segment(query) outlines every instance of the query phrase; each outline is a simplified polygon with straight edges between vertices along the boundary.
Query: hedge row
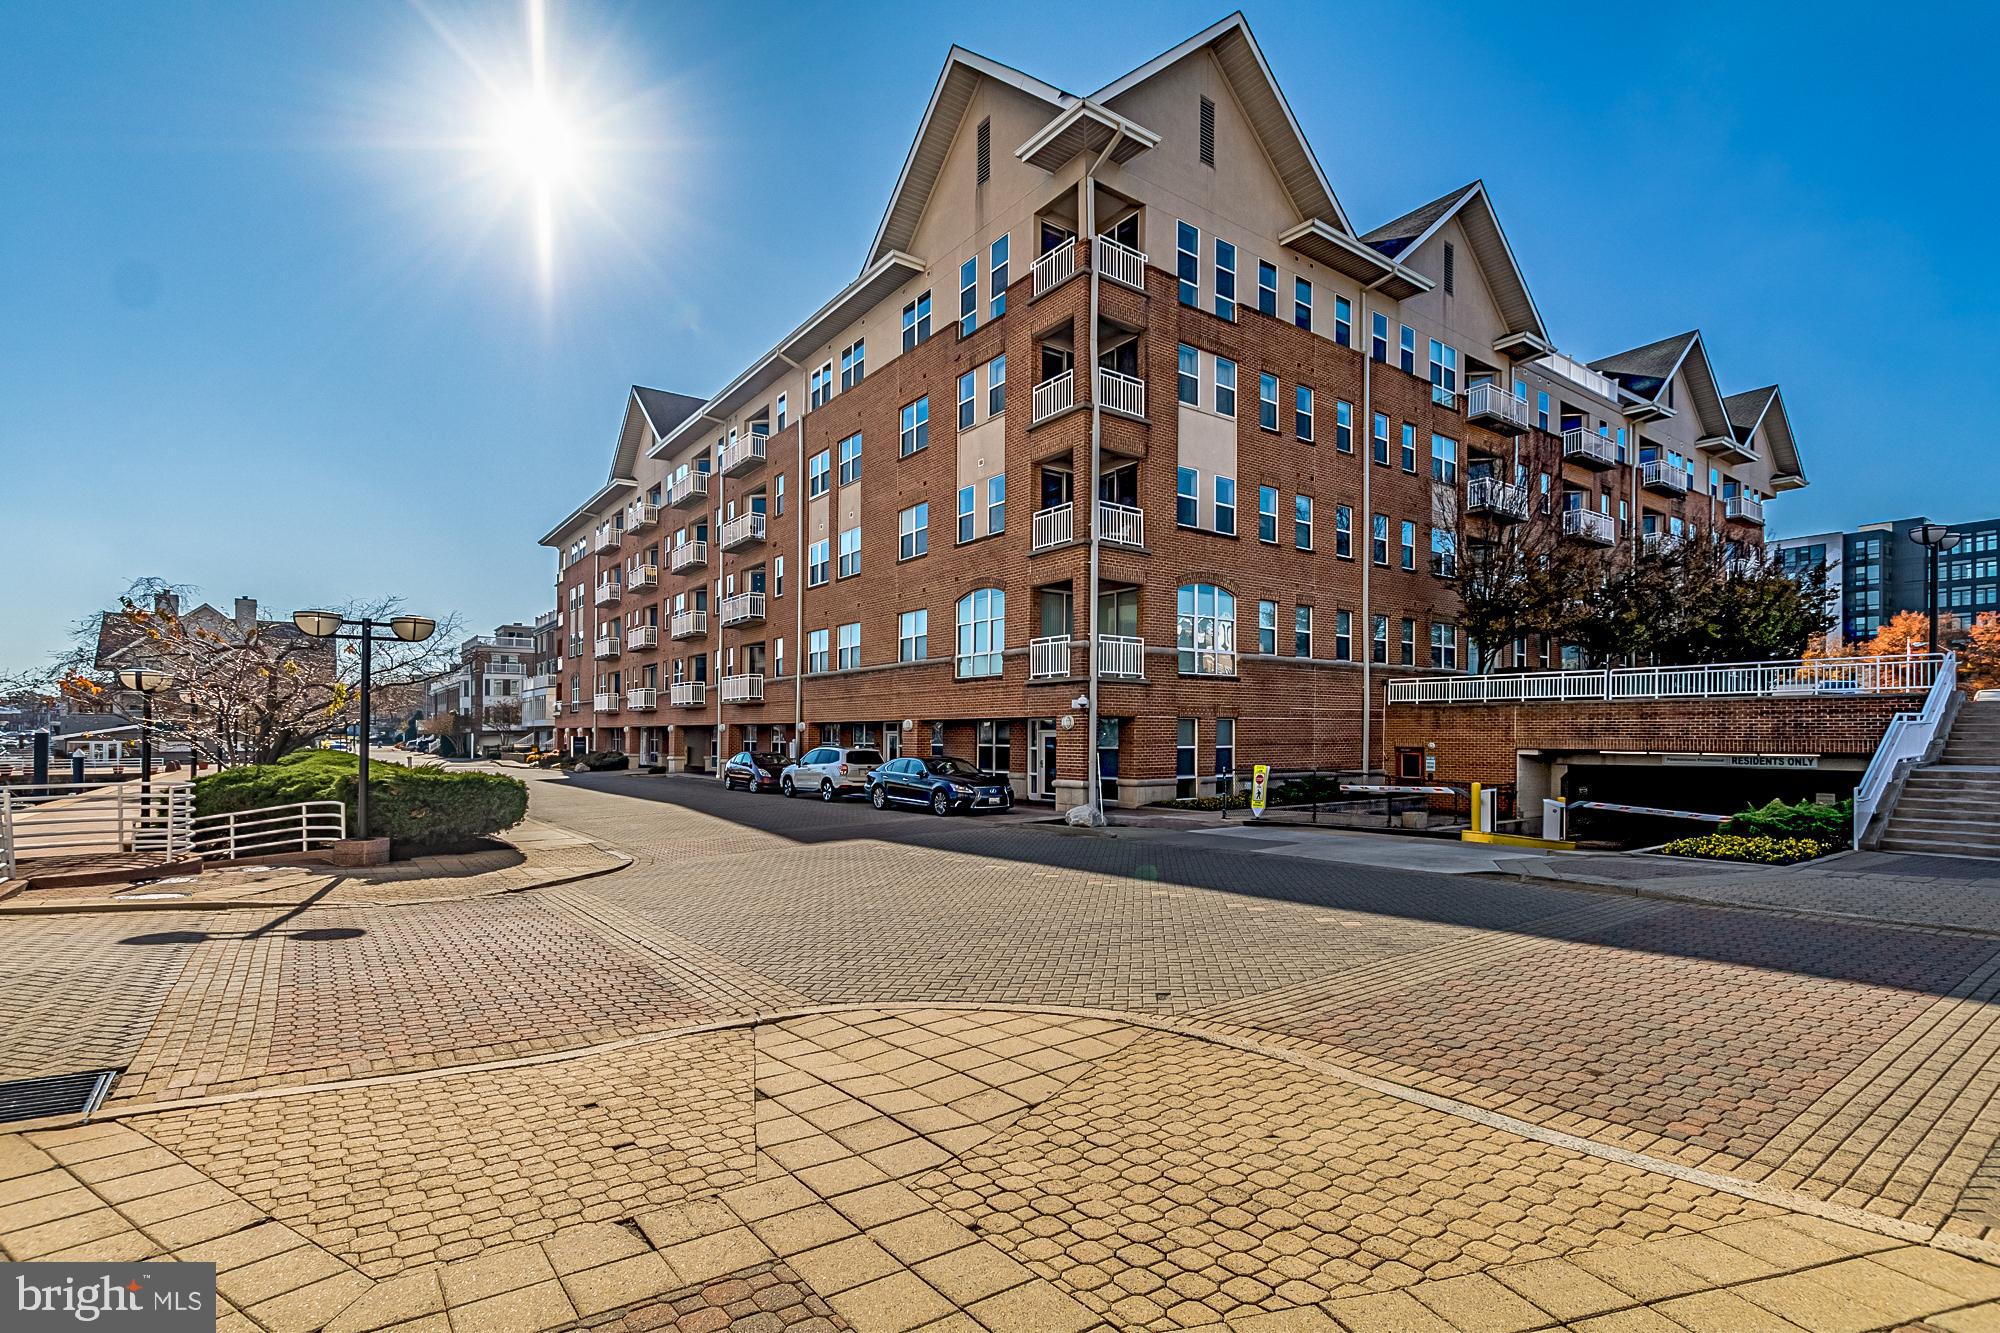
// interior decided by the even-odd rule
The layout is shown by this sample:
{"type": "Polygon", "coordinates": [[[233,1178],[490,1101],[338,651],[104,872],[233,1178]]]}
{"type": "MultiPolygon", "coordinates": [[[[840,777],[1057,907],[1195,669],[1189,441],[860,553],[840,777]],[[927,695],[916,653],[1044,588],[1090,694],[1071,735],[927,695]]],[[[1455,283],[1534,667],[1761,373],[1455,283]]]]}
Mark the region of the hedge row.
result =
{"type": "MultiPolygon", "coordinates": [[[[528,793],[522,781],[504,775],[387,764],[370,765],[370,833],[391,838],[398,856],[462,846],[515,825],[525,814],[528,793]]],[[[347,808],[350,829],[354,828],[358,759],[349,753],[326,750],[300,751],[273,764],[229,769],[195,781],[196,816],[312,801],[340,800],[347,808]]]]}

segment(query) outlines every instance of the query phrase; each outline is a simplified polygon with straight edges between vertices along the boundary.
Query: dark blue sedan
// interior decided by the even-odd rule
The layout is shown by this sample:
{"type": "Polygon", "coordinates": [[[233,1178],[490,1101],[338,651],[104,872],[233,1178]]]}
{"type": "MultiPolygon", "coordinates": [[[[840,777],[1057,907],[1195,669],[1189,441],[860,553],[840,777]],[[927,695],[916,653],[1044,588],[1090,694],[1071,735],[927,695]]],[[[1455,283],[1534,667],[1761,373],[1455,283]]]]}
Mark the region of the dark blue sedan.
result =
{"type": "Polygon", "coordinates": [[[867,793],[876,810],[887,809],[891,803],[926,806],[936,815],[981,809],[1011,809],[1015,798],[1009,777],[1003,773],[989,773],[955,756],[901,757],[874,768],[867,777],[867,793]]]}

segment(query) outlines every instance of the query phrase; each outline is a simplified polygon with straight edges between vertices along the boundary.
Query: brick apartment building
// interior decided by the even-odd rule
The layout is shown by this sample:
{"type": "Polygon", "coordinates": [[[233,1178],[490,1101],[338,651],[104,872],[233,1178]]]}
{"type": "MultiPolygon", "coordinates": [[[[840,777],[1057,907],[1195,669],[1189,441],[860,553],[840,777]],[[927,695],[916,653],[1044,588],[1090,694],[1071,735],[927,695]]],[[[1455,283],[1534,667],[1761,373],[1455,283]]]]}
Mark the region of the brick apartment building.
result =
{"type": "MultiPolygon", "coordinates": [[[[1464,671],[1473,656],[1454,622],[1454,545],[1503,522],[1556,524],[1566,539],[1608,545],[1688,532],[1760,541],[1766,499],[1806,483],[1777,387],[1724,396],[1698,331],[1587,362],[1559,352],[1478,181],[1372,230],[1357,230],[1334,195],[1244,21],[1236,15],[1082,98],[954,47],[857,279],[710,397],[632,389],[605,484],[541,539],[557,551],[561,644],[551,700],[559,742],[705,771],[742,744],[779,749],[836,739],[955,754],[1013,772],[1024,796],[1075,804],[1089,788],[1091,695],[1105,799],[1128,805],[1216,787],[1240,768],[1355,769],[1382,753],[1384,678],[1464,671]]],[[[1522,644],[1514,661],[1545,665],[1548,648],[1522,644]]]]}

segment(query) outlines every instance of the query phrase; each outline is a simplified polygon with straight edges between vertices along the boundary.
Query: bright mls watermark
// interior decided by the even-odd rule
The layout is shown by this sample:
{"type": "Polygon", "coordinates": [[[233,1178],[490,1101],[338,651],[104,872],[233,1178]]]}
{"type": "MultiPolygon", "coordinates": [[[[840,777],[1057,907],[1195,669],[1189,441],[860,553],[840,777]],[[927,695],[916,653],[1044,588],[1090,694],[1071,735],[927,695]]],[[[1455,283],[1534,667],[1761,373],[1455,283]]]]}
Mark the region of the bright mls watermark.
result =
{"type": "Polygon", "coordinates": [[[0,1327],[15,1333],[33,1333],[86,1326],[96,1329],[157,1333],[191,1333],[216,1327],[216,1266],[211,1263],[166,1263],[142,1264],[30,1263],[0,1265],[0,1327]]]}

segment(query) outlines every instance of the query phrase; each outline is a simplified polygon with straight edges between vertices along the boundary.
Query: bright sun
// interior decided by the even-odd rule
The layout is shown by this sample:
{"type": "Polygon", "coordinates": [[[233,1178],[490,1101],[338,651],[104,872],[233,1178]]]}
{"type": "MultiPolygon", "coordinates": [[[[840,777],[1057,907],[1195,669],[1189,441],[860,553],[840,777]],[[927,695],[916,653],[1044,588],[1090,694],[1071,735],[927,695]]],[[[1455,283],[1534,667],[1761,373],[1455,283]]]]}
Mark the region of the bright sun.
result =
{"type": "Polygon", "coordinates": [[[584,145],[570,118],[544,94],[532,94],[518,103],[501,109],[495,135],[496,145],[525,183],[536,188],[553,188],[579,176],[584,145]]]}

